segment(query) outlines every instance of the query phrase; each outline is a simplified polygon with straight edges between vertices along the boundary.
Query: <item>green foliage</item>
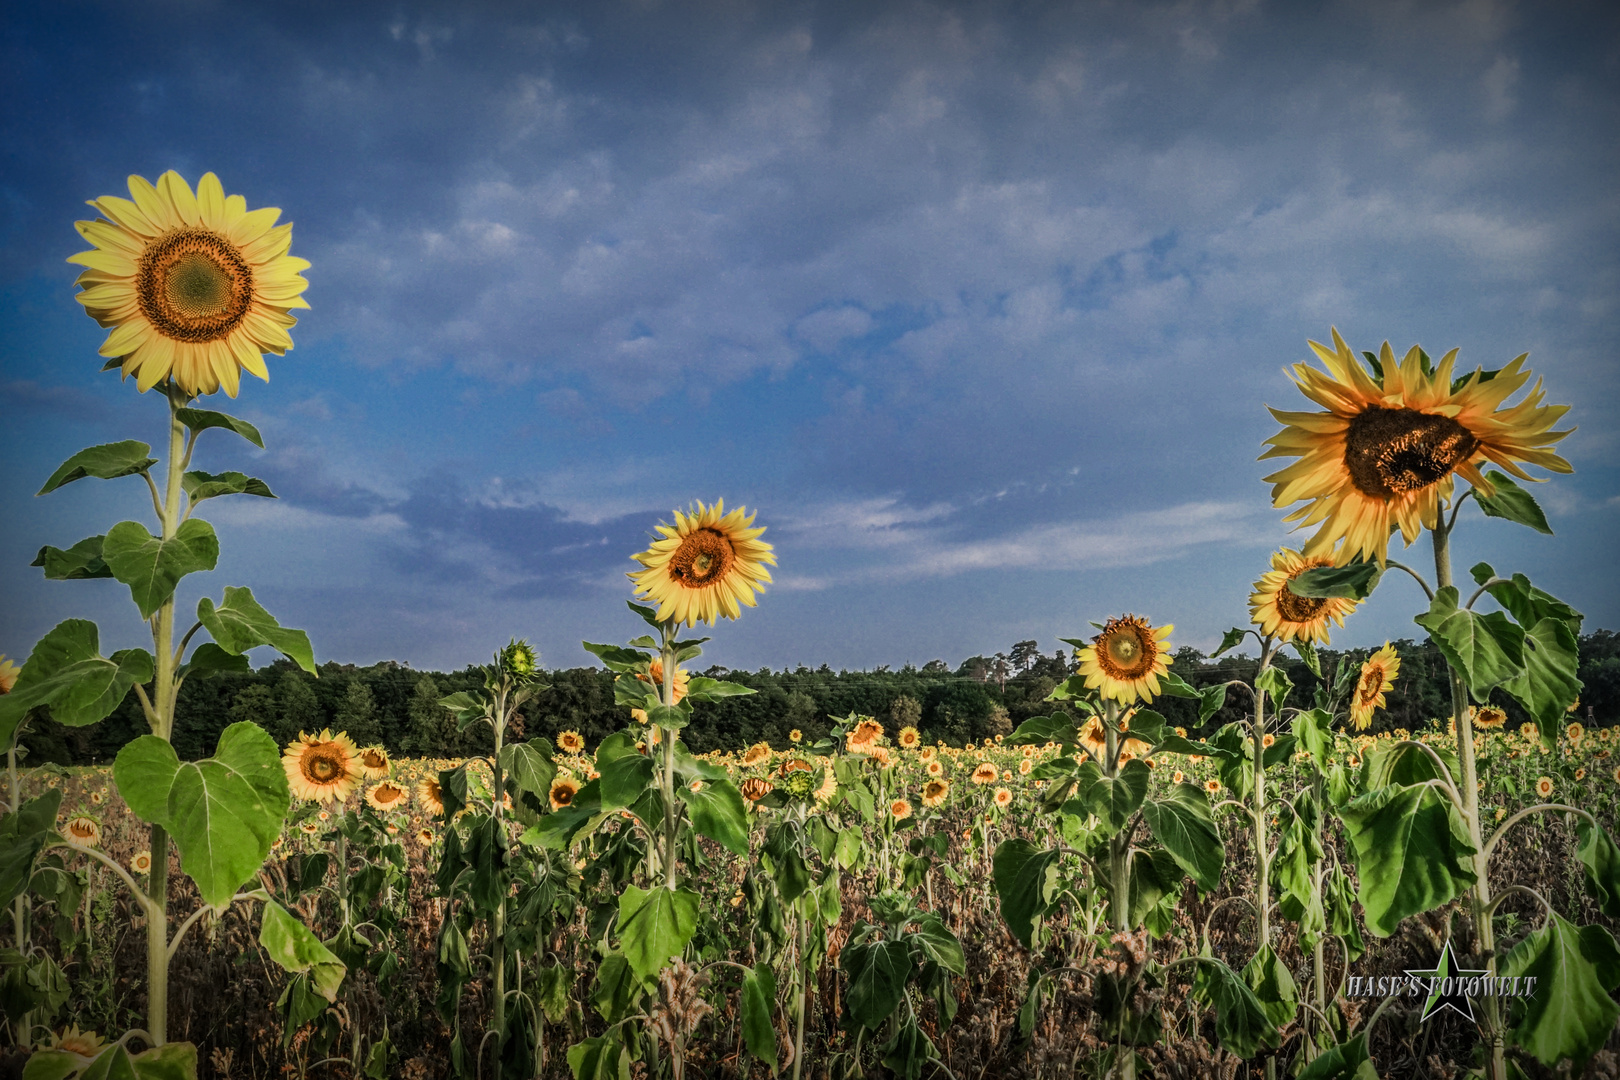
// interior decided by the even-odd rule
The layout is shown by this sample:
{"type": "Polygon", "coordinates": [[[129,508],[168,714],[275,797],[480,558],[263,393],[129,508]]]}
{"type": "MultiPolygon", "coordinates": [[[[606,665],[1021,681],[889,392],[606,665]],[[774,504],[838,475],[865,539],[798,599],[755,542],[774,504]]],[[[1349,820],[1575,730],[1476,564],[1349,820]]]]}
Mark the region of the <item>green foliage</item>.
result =
{"type": "Polygon", "coordinates": [[[740,1008],[744,1040],[750,1054],[766,1064],[774,1074],[778,1067],[777,1038],[773,1020],[776,1001],[776,982],[774,972],[768,964],[758,963],[753,966],[744,977],[741,995],[740,1008]]]}
{"type": "Polygon", "coordinates": [[[45,495],[67,484],[83,478],[110,479],[145,473],[158,461],[150,456],[150,445],[133,440],[129,440],[90,447],[75,454],[54,471],[36,495],[45,495]]]}
{"type": "Polygon", "coordinates": [[[197,1080],[197,1049],[192,1043],[175,1042],[131,1055],[121,1044],[112,1044],[90,1061],[63,1051],[42,1051],[30,1057],[22,1073],[23,1080],[179,1080],[197,1080]]]}
{"type": "Polygon", "coordinates": [[[993,862],[993,876],[1000,903],[1001,914],[1008,927],[1026,948],[1031,947],[1034,920],[1049,912],[1056,890],[1056,864],[1062,854],[1055,850],[1043,850],[1026,840],[1016,838],[1004,841],[997,847],[993,862]]]}
{"type": "Polygon", "coordinates": [[[1476,881],[1472,858],[1474,850],[1460,812],[1444,792],[1428,782],[1408,785],[1393,784],[1370,791],[1349,803],[1340,812],[1354,850],[1360,882],[1359,896],[1369,930],[1382,938],[1393,933],[1403,917],[1434,909],[1460,895],[1476,881]]]}
{"type": "Polygon", "coordinates": [[[1519,523],[1546,535],[1553,535],[1544,513],[1532,495],[1502,472],[1493,470],[1485,475],[1495,488],[1495,495],[1486,495],[1481,489],[1473,488],[1475,500],[1486,515],[1519,523]]]}
{"type": "Polygon", "coordinates": [[[172,597],[180,579],[193,572],[214,570],[220,549],[212,525],[200,519],[187,519],[172,536],[155,537],[139,522],[126,521],[113,526],[105,536],[101,556],[115,578],[128,586],[143,619],[149,618],[172,597]]]}
{"type": "Polygon", "coordinates": [[[259,448],[264,449],[262,437],[254,425],[221,412],[192,408],[183,408],[176,411],[175,417],[193,433],[194,437],[203,431],[216,428],[232,431],[259,448]]]}
{"type": "Polygon", "coordinates": [[[1245,980],[1219,959],[1203,956],[1196,959],[1198,970],[1194,983],[1194,995],[1215,1010],[1217,1040],[1230,1052],[1240,1058],[1251,1058],[1263,1048],[1275,1048],[1278,1044],[1278,1031],[1268,1015],[1267,1009],[1245,980]]]}
{"type": "Polygon", "coordinates": [[[699,895],[689,890],[657,887],[648,891],[628,884],[620,896],[618,908],[618,931],[624,955],[634,972],[643,979],[650,978],[684,952],[697,926],[699,905],[699,895]]]}
{"type": "Polygon", "coordinates": [[[120,650],[107,659],[99,655],[99,630],[93,622],[72,619],[62,622],[37,643],[28,663],[23,667],[11,692],[0,697],[0,745],[9,745],[17,726],[30,709],[47,705],[58,724],[81,726],[96,723],[114,711],[134,684],[151,680],[154,666],[151,654],[139,649],[120,650]]]}
{"type": "Polygon", "coordinates": [[[336,1003],[338,992],[346,973],[345,965],[301,922],[294,918],[276,902],[267,900],[264,904],[259,943],[269,957],[286,971],[293,973],[309,973],[310,987],[330,1002],[336,1003]]]}
{"type": "Polygon", "coordinates": [[[104,535],[98,535],[78,542],[65,551],[51,546],[42,547],[30,565],[42,567],[46,580],[83,580],[113,577],[113,573],[103,557],[104,535]]]}
{"type": "Polygon", "coordinates": [[[1620,1017],[1620,1008],[1609,994],[1620,982],[1620,951],[1609,931],[1596,925],[1578,928],[1555,913],[1550,913],[1545,924],[1509,950],[1499,961],[1499,969],[1504,977],[1535,977],[1536,994],[1516,1000],[1520,1013],[1511,1034],[1515,1042],[1548,1067],[1567,1057],[1574,1060],[1578,1068],[1602,1047],[1620,1017]]]}
{"type": "Polygon", "coordinates": [[[206,596],[198,602],[197,618],[217,643],[229,653],[239,654],[260,646],[268,645],[299,665],[305,671],[315,674],[313,654],[307,635],[302,631],[284,628],[257,602],[248,588],[228,587],[224,590],[224,600],[218,607],[206,596]]]}
{"type": "Polygon", "coordinates": [[[1224,865],[1224,846],[1214,822],[1209,802],[1204,792],[1192,783],[1182,783],[1171,788],[1167,798],[1142,803],[1143,817],[1155,837],[1165,848],[1184,872],[1206,893],[1217,888],[1224,865]]]}

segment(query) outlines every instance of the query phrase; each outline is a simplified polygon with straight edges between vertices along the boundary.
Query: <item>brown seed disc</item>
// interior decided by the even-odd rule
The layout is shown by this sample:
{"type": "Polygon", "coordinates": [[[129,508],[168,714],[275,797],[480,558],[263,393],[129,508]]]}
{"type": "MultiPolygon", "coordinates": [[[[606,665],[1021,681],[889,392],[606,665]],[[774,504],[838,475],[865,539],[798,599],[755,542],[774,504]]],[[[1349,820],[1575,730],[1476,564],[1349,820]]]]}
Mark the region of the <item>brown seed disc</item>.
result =
{"type": "Polygon", "coordinates": [[[244,320],[253,299],[253,272],[237,247],[225,238],[204,228],[181,228],[151,242],[140,257],[136,277],[137,300],[142,313],[157,331],[172,340],[195,343],[219,340],[230,334],[244,320]]]}
{"type": "Polygon", "coordinates": [[[689,588],[701,588],[724,579],[737,561],[735,552],[729,540],[718,530],[703,527],[686,536],[670,560],[669,573],[673,580],[689,588]]]}
{"type": "Polygon", "coordinates": [[[1375,406],[1367,408],[1351,420],[1346,436],[1345,465],[1356,488],[1366,496],[1388,501],[1402,494],[1421,490],[1439,481],[1474,454],[1480,444],[1469,430],[1452,418],[1405,409],[1391,409],[1375,406]]]}

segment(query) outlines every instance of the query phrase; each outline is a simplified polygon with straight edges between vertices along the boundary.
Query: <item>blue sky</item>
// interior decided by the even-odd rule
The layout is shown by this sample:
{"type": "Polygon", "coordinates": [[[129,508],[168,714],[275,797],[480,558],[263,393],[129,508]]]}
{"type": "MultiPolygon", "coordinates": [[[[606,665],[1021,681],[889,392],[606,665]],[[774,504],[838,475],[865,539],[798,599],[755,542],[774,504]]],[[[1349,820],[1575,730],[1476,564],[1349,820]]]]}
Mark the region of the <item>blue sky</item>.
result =
{"type": "MultiPolygon", "coordinates": [[[[261,425],[267,451],[211,433],[197,464],[262,476],[281,497],[210,504],[224,551],[218,571],[186,580],[182,602],[244,583],[285,623],[309,629],[319,659],[458,667],[523,634],[556,666],[586,662],[580,643],[636,634],[625,573],[654,523],[697,497],[756,507],[780,558],[775,585],[740,622],[719,627],[709,658],[731,666],[918,664],[1088,633],[1087,621],[1129,610],[1178,624],[1174,642],[1208,649],[1235,623],[1270,550],[1290,539],[1255,458],[1276,427],[1262,406],[1305,407],[1283,372],[1336,325],[1355,348],[1461,348],[1461,365],[1495,367],[1523,351],[1580,429],[1560,445],[1577,473],[1537,488],[1556,538],[1467,514],[1457,558],[1522,571],[1588,613],[1588,626],[1620,627],[1613,552],[1620,512],[1617,340],[1620,336],[1620,19],[1602,3],[683,4],[606,1],[575,5],[162,3],[7,5],[0,40],[0,395],[0,652],[20,657],[61,618],[96,617],[110,645],[138,644],[143,632],[120,584],[41,582],[30,558],[151,510],[138,481],[82,482],[36,500],[43,478],[81,445],[133,437],[160,442],[163,403],[98,370],[101,332],[71,296],[84,199],[124,193],[126,176],[213,171],[251,206],[281,206],[311,283],[294,350],[220,407],[261,425]]],[[[1356,646],[1418,634],[1416,586],[1391,580],[1335,639],[1356,646]]]]}

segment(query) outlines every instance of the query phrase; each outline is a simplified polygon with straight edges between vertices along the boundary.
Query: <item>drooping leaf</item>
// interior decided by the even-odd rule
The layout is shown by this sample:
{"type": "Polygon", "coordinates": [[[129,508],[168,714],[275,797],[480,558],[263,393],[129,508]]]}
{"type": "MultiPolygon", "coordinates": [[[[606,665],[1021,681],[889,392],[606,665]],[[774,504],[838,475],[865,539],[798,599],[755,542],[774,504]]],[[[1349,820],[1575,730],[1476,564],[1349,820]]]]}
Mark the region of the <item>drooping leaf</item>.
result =
{"type": "Polygon", "coordinates": [[[1524,637],[1524,669],[1521,675],[1506,682],[1503,687],[1526,708],[1536,720],[1545,744],[1552,745],[1556,742],[1567,709],[1576,702],[1583,685],[1577,674],[1579,663],[1579,644],[1568,623],[1558,618],[1545,617],[1533,626],[1524,637]]]}
{"type": "Polygon", "coordinates": [[[1153,745],[1163,738],[1167,724],[1163,716],[1155,710],[1140,707],[1130,718],[1128,724],[1128,735],[1153,745]]]}
{"type": "Polygon", "coordinates": [[[623,1047],[615,1036],[609,1035],[588,1038],[568,1048],[567,1059],[575,1080],[630,1080],[630,1056],[627,1048],[623,1047]]]}
{"type": "Polygon", "coordinates": [[[908,1017],[895,1031],[892,1037],[880,1047],[881,1063],[901,1080],[920,1080],[924,1068],[936,1055],[936,1049],[931,1041],[918,1025],[914,1017],[908,1017]]]}
{"type": "Polygon", "coordinates": [[[1577,857],[1583,865],[1583,875],[1587,892],[1597,901],[1600,912],[1612,918],[1620,917],[1620,849],[1604,829],[1583,819],[1577,827],[1577,857]]]}
{"type": "Polygon", "coordinates": [[[123,521],[109,529],[103,544],[102,556],[115,578],[130,587],[132,596],[143,618],[150,618],[173,594],[180,579],[193,572],[214,570],[220,549],[212,525],[194,517],[183,522],[172,537],[154,537],[140,522],[123,521]]]}
{"type": "Polygon", "coordinates": [[[1143,818],[1156,838],[1203,892],[1210,892],[1217,887],[1224,865],[1224,848],[1205,793],[1193,783],[1183,783],[1172,787],[1164,799],[1145,801],[1142,805],[1143,818]]]}
{"type": "Polygon", "coordinates": [[[613,645],[582,642],[583,647],[601,660],[608,669],[618,673],[632,675],[646,672],[652,658],[646,653],[613,645]]]}
{"type": "Polygon", "coordinates": [[[232,494],[245,494],[272,499],[276,497],[264,481],[234,471],[212,474],[202,471],[189,471],[182,476],[182,488],[194,504],[210,498],[232,494]]]}
{"type": "Polygon", "coordinates": [[[346,967],[316,936],[305,924],[296,919],[274,901],[265,901],[259,943],[273,961],[290,973],[308,972],[312,988],[333,1004],[337,1001],[337,993],[346,974],[346,967]]]}
{"type": "Polygon", "coordinates": [[[1364,1030],[1346,1042],[1329,1047],[1315,1058],[1300,1072],[1298,1080],[1379,1080],[1378,1074],[1370,1059],[1366,1043],[1367,1032],[1364,1030]]]}
{"type": "Polygon", "coordinates": [[[233,431],[259,448],[264,449],[262,437],[254,425],[221,412],[191,408],[184,408],[176,412],[176,418],[196,435],[205,430],[216,428],[222,428],[233,431]]]}
{"type": "Polygon", "coordinates": [[[1518,677],[1524,670],[1524,630],[1510,621],[1500,612],[1481,613],[1460,608],[1457,587],[1447,586],[1438,590],[1428,612],[1415,617],[1415,621],[1425,628],[1450,665],[1462,678],[1476,701],[1485,702],[1491,690],[1518,677]]]}
{"type": "Polygon", "coordinates": [[[744,977],[741,996],[741,1017],[744,1040],[749,1053],[766,1064],[774,1075],[778,1067],[777,1037],[773,1019],[776,1001],[776,984],[774,972],[770,965],[762,962],[750,969],[744,977]]]}
{"type": "Polygon", "coordinates": [[[105,536],[100,535],[84,539],[65,550],[50,546],[42,547],[30,565],[43,568],[44,576],[47,580],[82,580],[114,577],[112,571],[107,565],[102,555],[105,536]]]}
{"type": "Polygon", "coordinates": [[[217,643],[228,652],[238,654],[267,644],[296,663],[307,673],[317,674],[310,642],[305,632],[283,627],[255,600],[250,589],[243,587],[227,587],[224,591],[224,601],[216,607],[210,598],[205,597],[198,602],[197,617],[217,643]]]}
{"type": "Polygon", "coordinates": [[[1060,712],[1050,716],[1038,716],[1022,722],[1012,735],[1006,737],[1004,743],[1011,746],[1042,745],[1051,741],[1060,744],[1062,754],[1068,754],[1078,743],[1079,729],[1072,716],[1060,712]]]}
{"type": "Polygon", "coordinates": [[[839,962],[848,979],[846,999],[852,1016],[870,1030],[877,1031],[897,1007],[914,968],[910,949],[902,941],[884,940],[848,945],[841,951],[839,962]]]}
{"type": "Polygon", "coordinates": [[[552,759],[551,742],[540,737],[525,743],[510,743],[502,747],[500,761],[504,774],[512,780],[521,792],[527,792],[544,798],[548,795],[552,781],[556,774],[556,767],[552,759]]]}
{"type": "Polygon", "coordinates": [[[1553,535],[1544,513],[1531,494],[1500,471],[1493,470],[1485,476],[1494,486],[1496,494],[1488,496],[1478,488],[1474,488],[1474,498],[1486,515],[1519,523],[1547,535],[1553,535]]]}
{"type": "Polygon", "coordinates": [[[1375,589],[1383,572],[1377,561],[1356,561],[1343,566],[1311,568],[1289,580],[1286,587],[1297,596],[1316,599],[1339,598],[1363,600],[1375,589]]]}
{"type": "Polygon", "coordinates": [[[150,455],[150,445],[133,440],[92,446],[75,454],[55,470],[36,495],[44,495],[78,479],[89,478],[110,479],[143,473],[158,461],[150,455]]]}
{"type": "Polygon", "coordinates": [[[1597,925],[1578,928],[1556,913],[1550,913],[1546,923],[1501,956],[1499,969],[1504,977],[1535,977],[1534,994],[1518,1000],[1519,1018],[1509,1034],[1513,1041],[1549,1067],[1566,1057],[1575,1060],[1577,1072],[1603,1046],[1620,1016],[1620,1009],[1609,994],[1620,981],[1620,953],[1610,932],[1597,925]]]}
{"type": "Polygon", "coordinates": [[[1320,661],[1315,645],[1309,638],[1300,638],[1291,642],[1292,646],[1314,676],[1320,680],[1322,676],[1320,661]]]}
{"type": "Polygon", "coordinates": [[[729,779],[705,781],[696,791],[688,784],[677,789],[677,796],[687,804],[694,830],[699,834],[717,842],[734,854],[745,856],[749,853],[747,810],[740,792],[729,779]]]}
{"type": "Polygon", "coordinates": [[[1453,750],[1443,744],[1425,747],[1403,740],[1401,744],[1379,739],[1367,751],[1364,768],[1367,790],[1373,790],[1392,785],[1412,785],[1435,779],[1443,779],[1455,783],[1461,775],[1461,767],[1453,750]],[[1444,766],[1444,773],[1436,762],[1437,757],[1444,766]]]}
{"type": "Polygon", "coordinates": [[[1287,967],[1269,944],[1264,944],[1241,971],[1244,981],[1254,993],[1272,1026],[1280,1028],[1291,1022],[1298,1010],[1298,992],[1293,978],[1287,967]]]}
{"type": "Polygon", "coordinates": [[[202,675],[221,672],[246,673],[252,671],[249,659],[243,655],[229,653],[213,642],[206,642],[196,648],[188,662],[182,666],[180,673],[182,677],[190,675],[202,675]]]}
{"type": "Polygon", "coordinates": [[[1241,628],[1230,628],[1224,633],[1219,647],[1210,655],[1211,659],[1215,658],[1240,644],[1248,631],[1241,628]]]}
{"type": "Polygon", "coordinates": [[[280,832],[290,801],[288,783],[276,742],[258,725],[245,721],[230,725],[221,736],[213,758],[179,764],[169,796],[168,825],[181,853],[181,866],[197,885],[203,901],[222,913],[239,887],[251,879],[264,862],[280,832]]]}
{"type": "Polygon", "coordinates": [[[1042,850],[1026,840],[1016,838],[1004,841],[997,847],[993,861],[993,877],[999,898],[1002,917],[1016,938],[1030,948],[1034,920],[1049,911],[1054,890],[1051,872],[1060,857],[1060,851],[1042,850]]]}
{"type": "Polygon", "coordinates": [[[1359,896],[1369,930],[1382,938],[1391,935],[1404,917],[1442,906],[1474,884],[1473,849],[1464,820],[1448,796],[1431,784],[1391,785],[1367,792],[1339,810],[1355,852],[1360,884],[1359,896]]]}
{"type": "Polygon", "coordinates": [[[1210,957],[1200,957],[1198,961],[1199,976],[1194,985],[1195,994],[1216,1012],[1216,1035],[1221,1045],[1239,1058],[1250,1058],[1262,1048],[1277,1048],[1278,1032],[1270,1020],[1262,1003],[1244,980],[1221,960],[1210,957]]]}
{"type": "Polygon", "coordinates": [[[638,976],[647,979],[671,964],[672,958],[682,955],[696,928],[699,904],[698,893],[683,889],[655,888],[649,891],[628,884],[619,899],[618,931],[625,957],[638,976]]]}
{"type": "MultiPolygon", "coordinates": [[[[1506,580],[1499,580],[1489,585],[1487,591],[1508,612],[1521,627],[1532,628],[1547,617],[1566,622],[1573,634],[1580,635],[1584,616],[1579,611],[1535,586],[1521,573],[1516,573],[1506,580]]],[[[1479,584],[1484,584],[1495,576],[1493,571],[1479,584]]],[[[1485,570],[1491,569],[1484,564],[1480,564],[1485,570]]]]}
{"type": "Polygon", "coordinates": [[[155,669],[151,655],[140,649],[121,650],[106,658],[99,656],[99,632],[93,621],[72,619],[62,622],[38,642],[9,694],[0,695],[0,747],[9,745],[16,728],[28,711],[38,706],[49,706],[53,720],[68,726],[82,726],[97,722],[114,712],[134,684],[151,681],[155,669]]]}
{"type": "Polygon", "coordinates": [[[0,907],[9,907],[14,899],[27,888],[33,874],[34,862],[55,825],[62,796],[61,789],[52,789],[40,796],[23,802],[17,811],[0,817],[0,907]]]}

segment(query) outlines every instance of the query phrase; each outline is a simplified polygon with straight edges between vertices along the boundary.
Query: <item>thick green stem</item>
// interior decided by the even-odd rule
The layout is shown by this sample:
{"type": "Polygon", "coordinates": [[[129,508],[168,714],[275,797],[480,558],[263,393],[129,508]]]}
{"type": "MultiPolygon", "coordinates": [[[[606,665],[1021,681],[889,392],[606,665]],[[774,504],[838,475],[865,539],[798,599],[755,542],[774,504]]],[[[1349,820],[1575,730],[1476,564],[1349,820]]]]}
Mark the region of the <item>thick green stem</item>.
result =
{"type": "MultiPolygon", "coordinates": [[[[503,881],[501,893],[491,920],[491,956],[493,991],[494,996],[492,1026],[497,1035],[497,1053],[493,1067],[496,1080],[502,1076],[502,1050],[507,1034],[506,1028],[505,955],[504,940],[506,905],[506,889],[503,881]]],[[[508,691],[504,682],[496,696],[493,729],[494,754],[492,761],[492,813],[496,843],[505,849],[506,835],[502,814],[505,796],[501,758],[507,714],[508,691]]]]}
{"type": "MultiPolygon", "coordinates": [[[[1488,854],[1485,848],[1479,810],[1477,770],[1471,719],[1467,707],[1467,692],[1459,673],[1448,665],[1453,720],[1457,735],[1464,817],[1475,852],[1473,858],[1476,881],[1471,894],[1477,948],[1492,978],[1498,973],[1491,909],[1491,895],[1488,877],[1488,854]]],[[[1504,1028],[1497,998],[1487,997],[1480,1002],[1483,1012],[1482,1025],[1488,1048],[1486,1067],[1489,1080],[1507,1080],[1504,1028]]],[[[1451,528],[1442,514],[1431,532],[1435,562],[1437,590],[1453,585],[1449,545],[1451,528]]]]}
{"type": "Polygon", "coordinates": [[[807,982],[808,974],[805,953],[806,932],[805,919],[801,913],[798,920],[798,955],[797,960],[798,984],[796,1008],[796,1020],[795,1051],[793,1065],[793,1080],[800,1080],[802,1068],[806,1018],[806,1000],[808,991],[807,982]]]}
{"type": "Polygon", "coordinates": [[[169,966],[167,932],[168,836],[165,827],[153,825],[150,833],[151,863],[146,891],[149,898],[145,908],[148,922],[147,947],[148,1008],[147,1029],[155,1046],[167,1042],[167,996],[169,966]]]}
{"type": "MultiPolygon", "coordinates": [[[[664,805],[664,835],[663,839],[665,887],[672,891],[677,889],[678,827],[675,788],[675,740],[678,730],[665,727],[662,732],[663,765],[661,783],[664,805]]],[[[661,703],[668,707],[675,706],[674,690],[676,674],[677,652],[675,645],[676,623],[664,623],[661,653],[662,676],[660,690],[661,703]]]]}
{"type": "MultiPolygon", "coordinates": [[[[7,751],[8,793],[11,813],[16,814],[20,808],[19,781],[16,759],[17,738],[20,734],[21,724],[7,751]]],[[[25,957],[28,950],[25,905],[24,895],[20,894],[13,900],[12,911],[13,925],[16,948],[25,957]]]]}
{"type": "Polygon", "coordinates": [[[1265,693],[1259,686],[1260,677],[1268,669],[1275,654],[1273,643],[1268,639],[1264,645],[1253,691],[1254,709],[1252,730],[1253,782],[1253,810],[1252,817],[1256,860],[1255,904],[1257,923],[1258,948],[1265,948],[1269,943],[1270,920],[1269,883],[1269,858],[1265,801],[1265,693]]]}

